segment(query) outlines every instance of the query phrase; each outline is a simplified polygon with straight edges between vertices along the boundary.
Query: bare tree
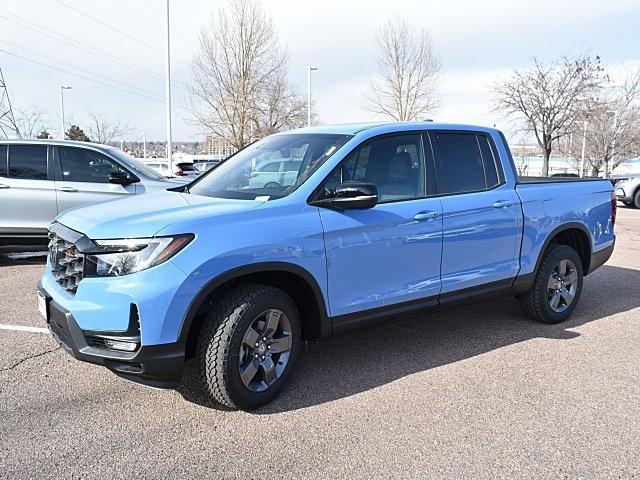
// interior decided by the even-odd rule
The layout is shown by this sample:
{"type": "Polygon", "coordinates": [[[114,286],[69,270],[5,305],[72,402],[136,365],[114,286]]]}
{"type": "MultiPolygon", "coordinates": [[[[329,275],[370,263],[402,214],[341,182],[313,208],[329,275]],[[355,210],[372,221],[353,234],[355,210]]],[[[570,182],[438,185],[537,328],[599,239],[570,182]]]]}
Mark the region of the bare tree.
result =
{"type": "Polygon", "coordinates": [[[628,72],[624,82],[620,85],[601,89],[589,102],[585,116],[587,123],[585,161],[590,167],[592,176],[598,176],[601,170],[608,176],[609,168],[614,169],[626,160],[637,154],[640,150],[640,69],[632,73],[628,72]]]}
{"type": "Polygon", "coordinates": [[[547,176],[549,172],[549,160],[555,143],[570,132],[585,109],[585,104],[599,87],[603,78],[599,57],[580,56],[576,58],[563,57],[548,64],[544,64],[534,57],[534,68],[514,71],[510,78],[494,87],[496,108],[515,118],[521,124],[522,130],[534,134],[543,154],[543,175],[547,176]]]}
{"type": "Polygon", "coordinates": [[[47,116],[47,112],[38,105],[34,105],[27,108],[15,108],[15,117],[16,123],[19,133],[22,138],[34,138],[43,131],[49,128],[49,122],[47,116]]]}
{"type": "Polygon", "coordinates": [[[89,110],[88,109],[89,123],[88,131],[90,139],[94,142],[102,144],[107,144],[130,133],[133,129],[131,125],[119,118],[115,119],[111,119],[102,114],[89,110]]]}
{"type": "Polygon", "coordinates": [[[258,0],[233,0],[228,7],[220,10],[200,34],[200,51],[194,60],[190,84],[191,110],[197,122],[208,132],[228,140],[237,150],[250,142],[252,136],[304,125],[304,117],[299,114],[300,106],[305,101],[290,85],[287,79],[288,55],[280,46],[271,20],[265,16],[258,0]]]}
{"type": "Polygon", "coordinates": [[[413,30],[406,20],[395,18],[378,29],[375,36],[376,46],[376,76],[372,78],[367,96],[370,111],[400,121],[415,120],[436,108],[441,101],[437,93],[437,81],[441,66],[441,61],[433,47],[430,35],[426,30],[413,30]]]}
{"type": "MultiPolygon", "coordinates": [[[[307,104],[305,99],[294,89],[289,86],[286,76],[274,78],[265,93],[264,97],[256,102],[252,133],[254,137],[258,138],[275,133],[282,130],[300,127],[306,125],[307,119],[307,104]]],[[[312,111],[312,121],[314,116],[312,111]]]]}

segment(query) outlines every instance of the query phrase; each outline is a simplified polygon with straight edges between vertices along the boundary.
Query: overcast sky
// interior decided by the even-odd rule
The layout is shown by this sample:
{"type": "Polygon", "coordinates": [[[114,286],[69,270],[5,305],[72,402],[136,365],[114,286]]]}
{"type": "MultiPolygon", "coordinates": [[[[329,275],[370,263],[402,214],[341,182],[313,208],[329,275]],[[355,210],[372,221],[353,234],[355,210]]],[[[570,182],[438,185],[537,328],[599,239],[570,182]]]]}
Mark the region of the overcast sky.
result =
{"type": "MultiPolygon", "coordinates": [[[[640,66],[640,1],[545,0],[527,1],[454,1],[401,0],[389,1],[313,0],[263,0],[266,13],[273,18],[280,40],[289,50],[291,79],[303,93],[306,89],[306,65],[312,63],[320,68],[313,76],[313,94],[321,124],[372,120],[362,96],[373,69],[373,37],[376,27],[396,15],[408,18],[414,25],[428,30],[442,59],[442,107],[431,116],[436,120],[492,125],[509,130],[509,125],[491,109],[490,85],[511,69],[529,66],[534,55],[544,59],[583,52],[600,55],[613,72],[620,72],[623,66],[640,66]]],[[[1,0],[0,19],[0,64],[15,104],[23,109],[37,104],[47,111],[52,133],[59,124],[59,85],[64,84],[74,88],[65,92],[65,113],[82,127],[86,122],[88,109],[113,117],[121,117],[136,127],[130,139],[141,139],[143,129],[149,139],[165,139],[164,76],[164,0],[1,0]],[[36,61],[40,64],[13,56],[6,52],[36,61]],[[53,70],[44,64],[69,72],[53,70]]],[[[174,93],[174,140],[201,140],[202,132],[189,122],[189,114],[184,108],[186,92],[182,86],[190,73],[189,62],[197,50],[198,30],[225,2],[201,0],[172,0],[171,16],[174,93]]]]}

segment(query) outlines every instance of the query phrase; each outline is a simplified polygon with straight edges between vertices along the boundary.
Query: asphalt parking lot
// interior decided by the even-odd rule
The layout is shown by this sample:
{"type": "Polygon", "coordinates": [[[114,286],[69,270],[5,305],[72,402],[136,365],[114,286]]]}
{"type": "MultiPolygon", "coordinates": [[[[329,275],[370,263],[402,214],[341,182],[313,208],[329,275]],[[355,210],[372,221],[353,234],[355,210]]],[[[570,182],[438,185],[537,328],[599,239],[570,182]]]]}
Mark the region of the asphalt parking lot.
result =
{"type": "MultiPolygon", "coordinates": [[[[127,383],[100,367],[77,362],[58,348],[49,334],[0,329],[0,478],[116,478],[131,476],[146,478],[189,477],[224,478],[475,478],[482,477],[575,478],[627,478],[640,476],[640,210],[618,209],[617,248],[607,264],[586,279],[580,304],[569,322],[554,327],[535,324],[522,316],[516,302],[509,298],[434,314],[308,345],[290,385],[274,403],[253,413],[221,411],[209,406],[189,385],[178,392],[152,390],[127,383]]],[[[43,256],[0,257],[0,324],[45,327],[36,307],[35,287],[43,266],[43,256]]]]}

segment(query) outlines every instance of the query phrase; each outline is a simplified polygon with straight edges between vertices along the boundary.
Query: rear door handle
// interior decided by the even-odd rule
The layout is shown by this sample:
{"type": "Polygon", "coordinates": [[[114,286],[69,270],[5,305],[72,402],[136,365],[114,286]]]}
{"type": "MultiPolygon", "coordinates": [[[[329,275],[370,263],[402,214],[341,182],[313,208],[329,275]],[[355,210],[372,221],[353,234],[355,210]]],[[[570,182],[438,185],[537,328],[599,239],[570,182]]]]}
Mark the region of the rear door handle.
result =
{"type": "Polygon", "coordinates": [[[504,208],[513,205],[513,202],[509,200],[500,200],[493,203],[493,207],[496,208],[504,208]]]}
{"type": "Polygon", "coordinates": [[[418,221],[432,220],[438,218],[440,215],[440,213],[436,211],[422,211],[414,215],[414,219],[418,221]]]}
{"type": "Polygon", "coordinates": [[[11,187],[9,185],[1,184],[0,185],[0,189],[7,189],[11,187]]]}
{"type": "Polygon", "coordinates": [[[76,188],[65,186],[59,188],[59,191],[68,192],[78,192],[78,190],[76,188]]]}

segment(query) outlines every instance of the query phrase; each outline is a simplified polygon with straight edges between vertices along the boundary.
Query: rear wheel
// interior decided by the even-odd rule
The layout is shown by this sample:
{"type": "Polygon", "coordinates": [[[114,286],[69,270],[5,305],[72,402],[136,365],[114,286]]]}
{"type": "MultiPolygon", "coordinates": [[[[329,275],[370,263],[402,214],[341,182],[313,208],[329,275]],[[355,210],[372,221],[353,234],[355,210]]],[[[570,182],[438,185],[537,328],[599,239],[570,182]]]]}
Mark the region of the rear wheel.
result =
{"type": "Polygon", "coordinates": [[[296,361],[301,333],[298,311],[291,297],[280,289],[257,284],[246,284],[235,288],[214,300],[212,310],[207,317],[201,331],[197,347],[197,362],[201,386],[213,400],[227,407],[251,410],[267,403],[277,395],[284,385],[296,361]]]}
{"type": "Polygon", "coordinates": [[[534,320],[543,323],[552,324],[559,323],[567,319],[576,307],[581,292],[583,280],[583,271],[580,257],[575,250],[565,245],[551,245],[545,253],[531,289],[517,297],[525,313],[534,320]]]}
{"type": "Polygon", "coordinates": [[[633,206],[636,208],[640,209],[640,187],[635,193],[634,197],[633,206]]]}

